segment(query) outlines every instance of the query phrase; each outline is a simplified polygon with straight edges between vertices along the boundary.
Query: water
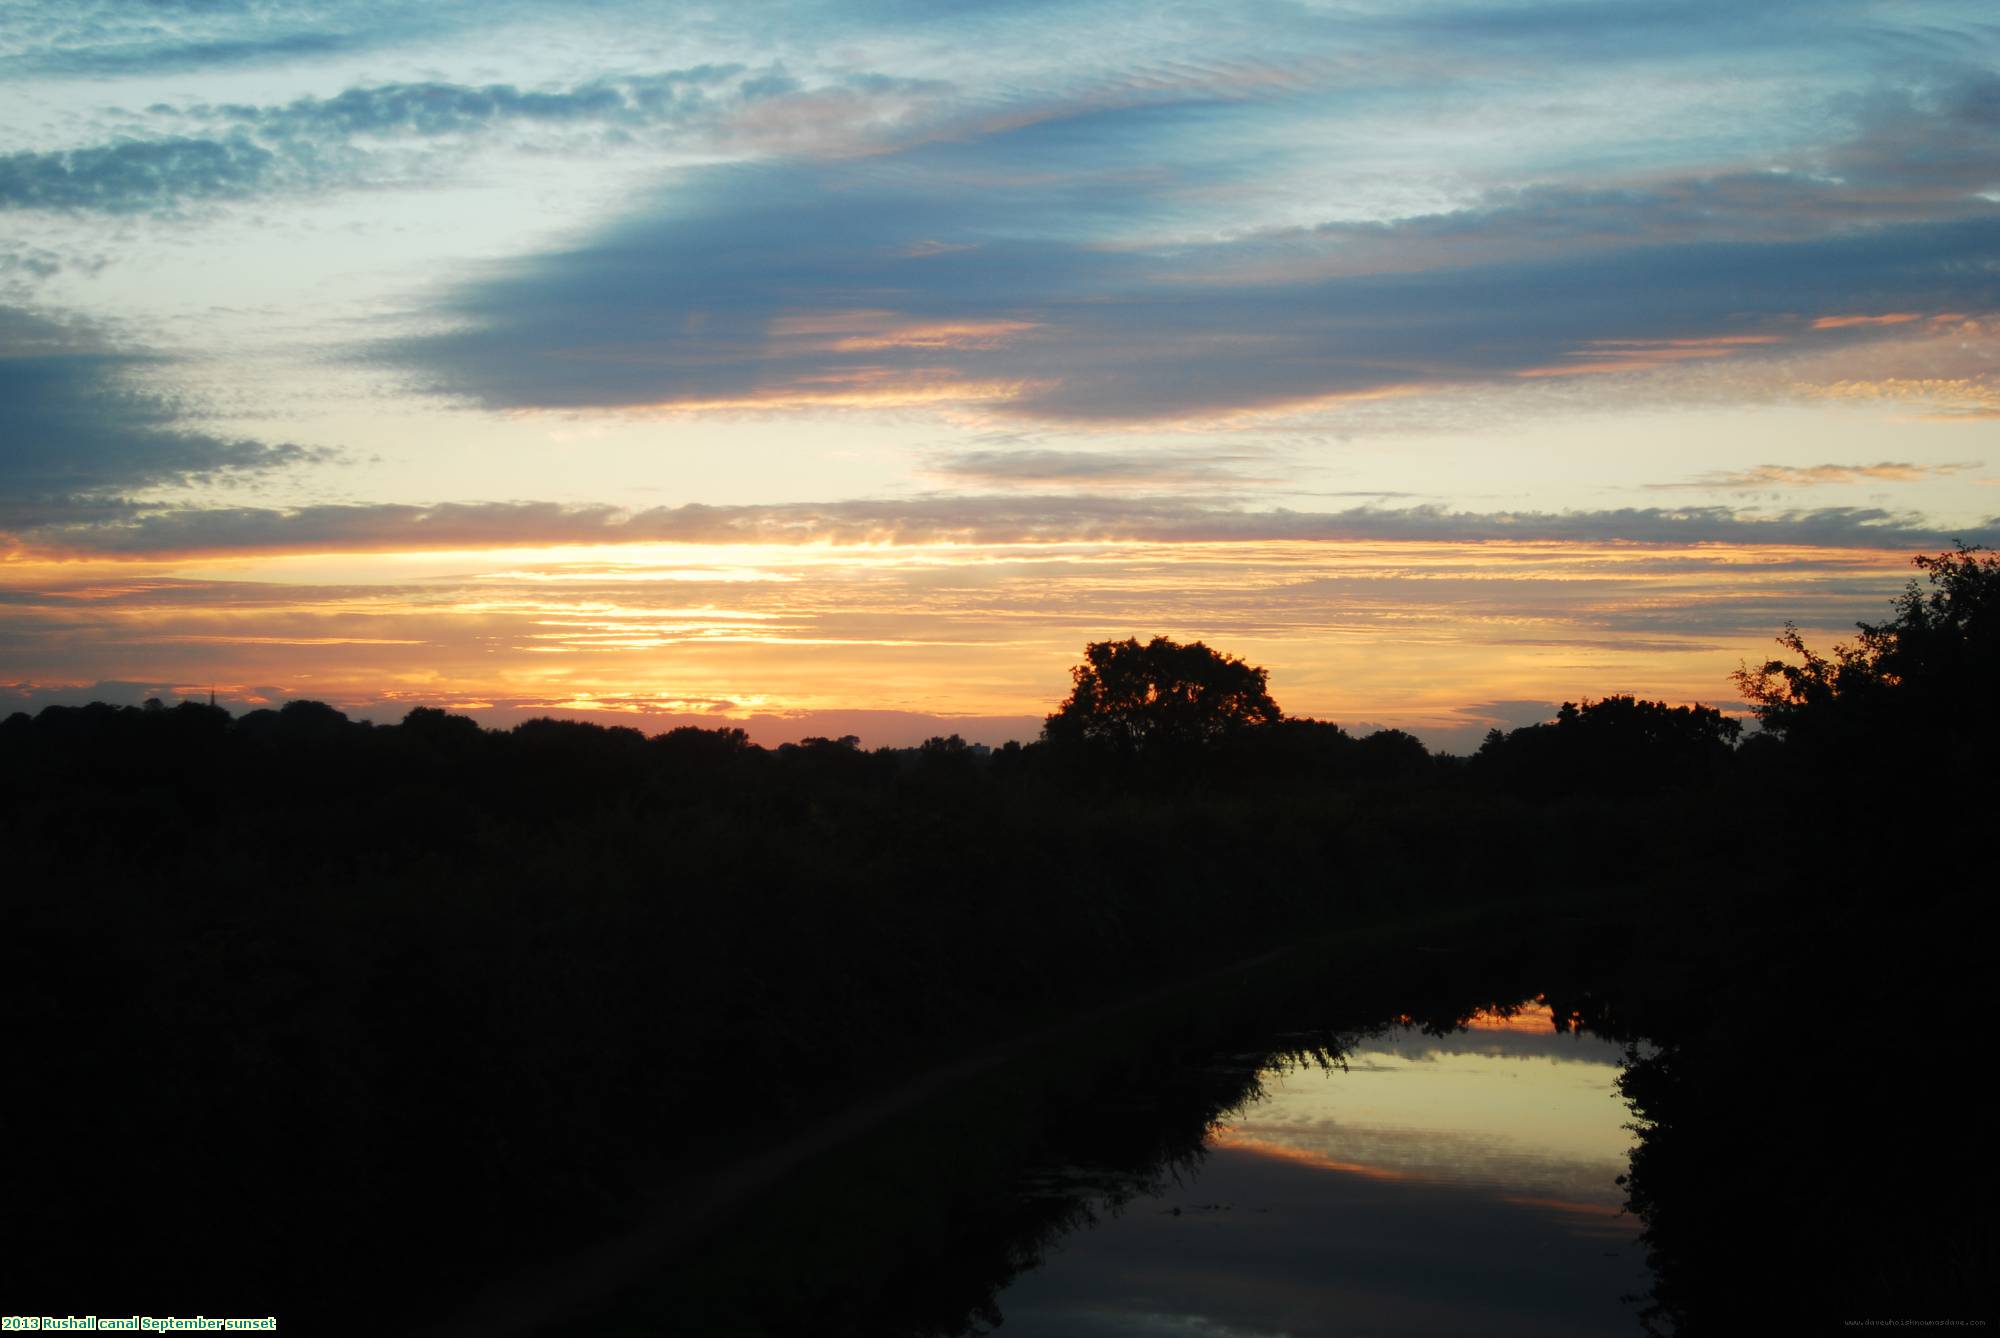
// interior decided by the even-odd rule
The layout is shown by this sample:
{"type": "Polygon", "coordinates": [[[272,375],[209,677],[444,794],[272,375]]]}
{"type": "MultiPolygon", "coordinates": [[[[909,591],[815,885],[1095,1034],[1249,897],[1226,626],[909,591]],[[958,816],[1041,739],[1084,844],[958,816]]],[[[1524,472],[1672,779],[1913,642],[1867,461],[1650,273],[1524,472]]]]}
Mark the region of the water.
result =
{"type": "Polygon", "coordinates": [[[1070,1236],[996,1298],[1006,1337],[1306,1338],[1310,1335],[1635,1334],[1635,1307],[1624,1300],[1649,1284],[1635,1221],[1621,1211],[1631,1115],[1614,1090],[1622,1049],[1595,1037],[1555,1031],[1547,1008],[1532,1004],[1510,1017],[1482,1013],[1461,1031],[1438,1037],[1398,1025],[1352,1044],[1344,1068],[1290,1067],[1261,1074],[1262,1095],[1211,1125],[1199,1161],[1182,1166],[1157,1194],[1098,1200],[1097,1223],[1070,1236]]]}

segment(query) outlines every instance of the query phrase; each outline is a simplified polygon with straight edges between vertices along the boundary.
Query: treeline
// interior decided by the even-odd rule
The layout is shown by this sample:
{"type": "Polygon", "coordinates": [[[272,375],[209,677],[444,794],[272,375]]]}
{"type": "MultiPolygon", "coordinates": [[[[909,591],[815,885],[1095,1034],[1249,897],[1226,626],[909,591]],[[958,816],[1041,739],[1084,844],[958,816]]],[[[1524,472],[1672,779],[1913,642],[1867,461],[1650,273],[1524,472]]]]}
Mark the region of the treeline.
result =
{"type": "MultiPolygon", "coordinates": [[[[1362,737],[1275,711],[1258,671],[1198,645],[1099,643],[1040,743],[984,751],[952,738],[894,751],[823,738],[768,751],[735,730],[640,731],[544,719],[499,732],[433,709],[373,727],[311,701],[239,716],[197,703],[49,708],[0,723],[0,834],[7,840],[10,925],[0,955],[17,1078],[34,1099],[5,1103],[12,1194],[36,1213],[10,1223],[12,1268],[46,1294],[22,1303],[55,1314],[74,1297],[101,1313],[278,1313],[300,1331],[393,1296],[441,1311],[517,1263],[619,1228],[647,1210],[643,1188],[745,1148],[854,1094],[1100,1000],[1316,933],[1565,888],[1646,889],[1726,918],[1751,901],[1788,903],[1854,850],[1859,816],[1925,785],[1930,820],[1958,823],[1970,788],[1934,770],[1991,743],[1997,563],[1964,552],[1928,560],[1933,593],[1913,591],[1863,651],[1744,676],[1766,728],[1748,741],[1720,711],[1611,697],[1566,707],[1553,722],[1491,736],[1472,758],[1438,756],[1393,730],[1362,737]]],[[[1948,881],[1973,862],[1946,848],[1923,874],[1948,881]]]]}
{"type": "Polygon", "coordinates": [[[431,710],[373,728],[312,702],[235,718],[207,706],[49,708],[0,727],[11,932],[0,945],[16,1073],[36,1096],[4,1111],[12,1192],[37,1210],[10,1223],[15,1277],[37,1280],[42,1313],[68,1313],[69,1297],[100,1313],[280,1313],[293,1329],[342,1329],[341,1310],[412,1296],[440,1311],[518,1263],[629,1224],[683,1156],[726,1157],[869,1088],[1142,984],[1251,952],[1310,924],[1383,913],[1412,883],[1404,825],[1366,819],[1406,801],[1357,740],[1354,765],[1324,749],[1294,759],[1354,780],[1283,797],[1249,773],[1134,789],[1053,766],[1038,746],[980,756],[951,742],[890,754],[829,740],[764,751],[731,731],[639,732],[546,720],[499,733],[431,710]]]}

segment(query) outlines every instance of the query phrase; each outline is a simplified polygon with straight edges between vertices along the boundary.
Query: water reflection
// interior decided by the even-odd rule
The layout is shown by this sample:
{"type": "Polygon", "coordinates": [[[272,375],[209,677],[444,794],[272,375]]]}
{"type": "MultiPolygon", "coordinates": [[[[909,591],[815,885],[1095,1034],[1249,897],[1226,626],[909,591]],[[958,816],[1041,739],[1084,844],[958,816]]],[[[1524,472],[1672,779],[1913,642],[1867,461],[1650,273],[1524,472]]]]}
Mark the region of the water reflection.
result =
{"type": "Polygon", "coordinates": [[[1644,1291],[1647,1279],[1635,1221],[1621,1212],[1631,1117],[1614,1089],[1622,1048],[1594,1037],[1557,1031],[1547,1009],[1536,1004],[1510,1014],[1477,1014],[1465,1030],[1436,1036],[1403,1024],[1348,1043],[1344,1066],[1284,1065],[1260,1074],[1261,1094],[1210,1127],[1203,1154],[1151,1197],[1099,1199],[1106,1211],[997,1297],[1008,1335],[1095,1335],[1462,1334],[1626,1334],[1636,1330],[1633,1308],[1621,1298],[1644,1291]]]}

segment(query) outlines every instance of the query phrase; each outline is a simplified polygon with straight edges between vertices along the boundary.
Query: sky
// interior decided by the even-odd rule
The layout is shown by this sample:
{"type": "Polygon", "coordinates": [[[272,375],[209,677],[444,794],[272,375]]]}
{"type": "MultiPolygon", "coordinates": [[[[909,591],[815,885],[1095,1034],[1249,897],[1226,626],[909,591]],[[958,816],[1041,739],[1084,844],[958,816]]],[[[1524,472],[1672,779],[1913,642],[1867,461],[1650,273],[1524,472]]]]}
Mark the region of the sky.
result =
{"type": "Polygon", "coordinates": [[[1987,2],[1173,4],[1041,0],[535,4],[447,0],[0,0],[0,707],[208,694],[239,709],[307,696],[382,722],[436,704],[500,725],[546,713],[641,726],[738,723],[762,741],[854,732],[869,744],[1032,736],[1091,640],[1193,638],[1267,668],[1280,706],[1356,729],[1398,726],[1450,750],[1610,692],[1738,707],[1729,671],[1768,656],[1788,619],[1824,644],[1887,612],[1917,553],[2000,540],[2000,17],[1987,2]]]}

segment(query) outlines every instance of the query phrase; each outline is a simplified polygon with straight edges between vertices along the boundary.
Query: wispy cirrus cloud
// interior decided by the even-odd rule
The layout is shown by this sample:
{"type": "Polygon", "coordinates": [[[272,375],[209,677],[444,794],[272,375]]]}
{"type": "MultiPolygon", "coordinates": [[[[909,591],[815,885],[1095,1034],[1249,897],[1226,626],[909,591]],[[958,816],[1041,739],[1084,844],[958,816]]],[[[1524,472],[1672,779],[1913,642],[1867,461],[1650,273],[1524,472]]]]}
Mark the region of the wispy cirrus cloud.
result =
{"type": "Polygon", "coordinates": [[[1236,488],[1271,482],[1271,453],[1259,450],[1066,451],[1030,448],[1026,449],[985,449],[947,453],[935,457],[925,466],[926,472],[950,481],[1011,488],[1164,488],[1197,487],[1213,490],[1236,488]]]}
{"type": "Polygon", "coordinates": [[[0,13],[0,70],[24,77],[131,77],[314,61],[406,42],[505,17],[511,6],[502,0],[486,5],[450,0],[419,6],[382,5],[375,0],[327,0],[323,3],[275,0],[69,0],[61,5],[16,5],[0,13]]]}
{"type": "Polygon", "coordinates": [[[1981,467],[1978,462],[1956,462],[1937,464],[1884,461],[1871,464],[1794,466],[1766,464],[1738,470],[1720,471],[1682,482],[1648,484],[1652,489],[1741,490],[1806,487],[1860,483],[1911,483],[1963,473],[1981,467]]]}
{"type": "Polygon", "coordinates": [[[778,67],[722,64],[597,79],[546,88],[430,82],[356,86],[329,97],[306,97],[279,104],[158,104],[108,142],[0,155],[0,208],[119,214],[170,213],[202,204],[347,187],[374,186],[434,179],[441,166],[495,142],[545,152],[557,147],[600,153],[645,150],[853,153],[893,140],[952,90],[943,82],[876,75],[840,75],[809,86],[778,67]]]}

